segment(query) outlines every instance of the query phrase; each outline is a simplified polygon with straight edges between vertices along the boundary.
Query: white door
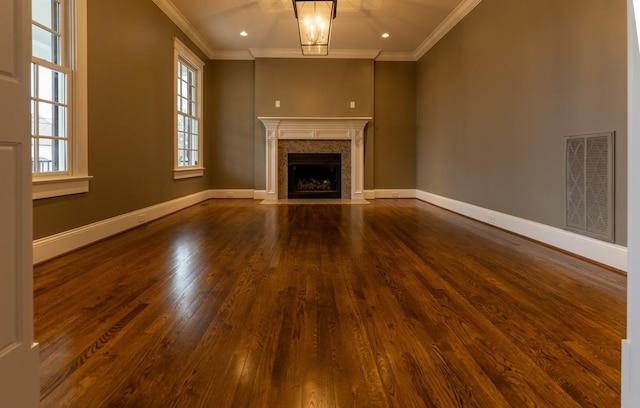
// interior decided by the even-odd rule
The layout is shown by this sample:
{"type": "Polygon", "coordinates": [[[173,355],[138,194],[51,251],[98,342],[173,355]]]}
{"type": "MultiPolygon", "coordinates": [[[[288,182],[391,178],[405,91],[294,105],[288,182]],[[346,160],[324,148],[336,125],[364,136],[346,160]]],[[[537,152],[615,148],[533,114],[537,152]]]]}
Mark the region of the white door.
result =
{"type": "Polygon", "coordinates": [[[30,164],[30,112],[29,99],[30,87],[29,70],[31,47],[30,20],[30,0],[0,0],[0,407],[12,408],[37,407],[39,400],[38,368],[39,360],[38,346],[33,343],[32,224],[31,175],[30,164]]]}

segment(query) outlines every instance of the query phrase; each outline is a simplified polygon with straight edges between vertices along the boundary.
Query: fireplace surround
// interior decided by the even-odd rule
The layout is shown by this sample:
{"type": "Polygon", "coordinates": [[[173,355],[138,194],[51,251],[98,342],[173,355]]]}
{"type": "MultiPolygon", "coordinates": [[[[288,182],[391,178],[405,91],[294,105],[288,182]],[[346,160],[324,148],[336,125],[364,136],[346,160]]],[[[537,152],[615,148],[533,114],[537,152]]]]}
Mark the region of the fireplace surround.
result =
{"type": "Polygon", "coordinates": [[[281,141],[310,141],[314,143],[302,143],[305,147],[302,151],[306,153],[340,153],[347,158],[348,166],[345,172],[345,163],[342,167],[342,192],[341,197],[345,199],[364,200],[364,133],[367,125],[371,119],[370,117],[271,117],[257,117],[263,124],[265,129],[266,149],[266,201],[273,201],[286,198],[287,190],[288,179],[287,175],[279,173],[286,171],[287,166],[279,163],[282,156],[279,146],[281,141]]]}

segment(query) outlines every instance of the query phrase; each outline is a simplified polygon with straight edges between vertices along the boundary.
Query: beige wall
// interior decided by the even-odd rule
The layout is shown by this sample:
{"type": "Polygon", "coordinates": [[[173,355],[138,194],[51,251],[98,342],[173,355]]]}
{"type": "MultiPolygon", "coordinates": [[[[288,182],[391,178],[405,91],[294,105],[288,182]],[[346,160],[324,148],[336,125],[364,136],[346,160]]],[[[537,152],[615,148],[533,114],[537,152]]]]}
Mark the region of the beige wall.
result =
{"type": "Polygon", "coordinates": [[[616,130],[616,243],[626,245],[626,159],[627,155],[626,94],[626,14],[624,0],[517,0],[485,0],[418,62],[417,187],[422,190],[560,228],[564,226],[564,193],[563,140],[565,136],[616,130]]]}
{"type": "Polygon", "coordinates": [[[191,43],[151,0],[91,0],[88,5],[89,173],[92,177],[89,193],[34,201],[34,239],[43,237],[207,189],[209,184],[208,177],[177,181],[173,181],[173,37],[177,36],[197,52],[191,43]]]}
{"type": "Polygon", "coordinates": [[[34,201],[34,235],[37,239],[207,189],[264,189],[264,130],[256,116],[374,116],[366,134],[365,189],[388,189],[415,188],[560,228],[564,225],[563,136],[616,130],[616,243],[626,244],[626,96],[625,1],[569,0],[558,2],[550,0],[485,0],[418,62],[375,62],[368,60],[304,59],[259,59],[255,61],[208,61],[205,70],[205,178],[173,181],[173,36],[178,36],[197,53],[197,49],[151,1],[97,0],[89,3],[89,171],[93,177],[90,193],[34,201]],[[280,100],[281,108],[275,108],[274,100],[280,100]],[[348,108],[353,99],[357,109],[348,108]]]}
{"type": "Polygon", "coordinates": [[[207,173],[211,175],[211,189],[254,189],[254,123],[256,115],[254,113],[254,61],[217,61],[208,62],[206,72],[206,92],[210,93],[207,99],[209,103],[205,119],[208,126],[206,153],[207,151],[207,173]]]}
{"type": "Polygon", "coordinates": [[[173,181],[173,35],[198,51],[180,30],[149,0],[132,2],[95,0],[89,3],[89,171],[93,177],[90,193],[34,201],[34,237],[39,238],[208,189],[264,189],[264,130],[256,116],[374,116],[366,133],[365,189],[415,188],[561,228],[564,220],[563,187],[563,136],[613,130],[617,131],[616,203],[616,242],[626,244],[626,127],[625,10],[623,1],[569,0],[560,3],[549,0],[485,0],[419,62],[375,62],[368,60],[304,59],[259,59],[255,61],[208,61],[205,70],[205,178],[173,181]],[[356,101],[356,109],[349,109],[349,101],[356,101]],[[275,108],[274,100],[280,100],[281,108],[275,108]]]}
{"type": "Polygon", "coordinates": [[[415,122],[411,107],[415,83],[415,63],[375,63],[369,60],[303,59],[261,59],[254,61],[205,61],[204,123],[205,177],[180,181],[173,181],[173,37],[177,36],[204,59],[197,49],[151,0],[133,2],[96,0],[91,2],[88,9],[89,43],[89,172],[93,177],[89,193],[34,201],[34,237],[38,239],[169,200],[209,189],[264,189],[264,130],[256,116],[369,116],[380,115],[380,121],[370,123],[366,136],[365,189],[374,189],[374,172],[380,178],[376,188],[413,188],[415,184],[414,136],[411,132],[415,122]],[[375,154],[374,143],[380,144],[387,154],[375,154]],[[281,109],[275,109],[275,99],[281,100],[281,109]],[[349,108],[349,101],[356,101],[356,109],[349,108]],[[374,102],[374,91],[380,96],[374,102]]]}
{"type": "MultiPolygon", "coordinates": [[[[374,117],[374,62],[369,60],[313,59],[256,59],[255,64],[255,107],[256,117],[264,116],[295,117],[332,117],[359,116],[374,117]],[[356,109],[349,108],[350,100],[356,102],[356,109]],[[280,100],[281,108],[275,108],[275,100],[280,100]]],[[[255,124],[255,188],[262,191],[265,187],[265,158],[264,127],[256,119],[255,124]]],[[[366,136],[365,173],[365,188],[373,188],[373,176],[374,142],[373,127],[369,126],[366,136]]]]}
{"type": "Polygon", "coordinates": [[[211,173],[213,189],[235,188],[264,189],[265,175],[264,127],[256,118],[262,116],[370,116],[375,118],[368,127],[365,184],[367,189],[380,188],[415,188],[415,138],[416,64],[411,62],[376,62],[361,60],[307,59],[259,59],[255,61],[210,61],[207,66],[207,90],[211,93],[207,121],[210,132],[208,169],[211,173]],[[349,101],[356,101],[356,109],[349,108],[349,101]],[[275,100],[280,100],[281,108],[275,108],[275,100]],[[252,133],[249,141],[249,126],[252,133]]]}
{"type": "Polygon", "coordinates": [[[416,162],[415,158],[416,140],[416,64],[412,62],[375,62],[375,90],[374,94],[375,104],[375,189],[416,189],[416,162]]]}

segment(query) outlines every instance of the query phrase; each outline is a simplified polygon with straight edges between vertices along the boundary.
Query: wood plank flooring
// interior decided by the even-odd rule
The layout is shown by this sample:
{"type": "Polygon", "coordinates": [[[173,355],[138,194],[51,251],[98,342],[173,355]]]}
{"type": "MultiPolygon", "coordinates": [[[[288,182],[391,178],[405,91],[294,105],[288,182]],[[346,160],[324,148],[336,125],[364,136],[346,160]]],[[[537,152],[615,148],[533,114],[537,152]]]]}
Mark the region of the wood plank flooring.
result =
{"type": "Polygon", "coordinates": [[[620,403],[620,340],[625,337],[626,283],[625,276],[415,200],[377,200],[368,205],[264,205],[252,200],[212,200],[49,262],[35,267],[35,331],[41,346],[41,407],[618,407],[620,403]]]}

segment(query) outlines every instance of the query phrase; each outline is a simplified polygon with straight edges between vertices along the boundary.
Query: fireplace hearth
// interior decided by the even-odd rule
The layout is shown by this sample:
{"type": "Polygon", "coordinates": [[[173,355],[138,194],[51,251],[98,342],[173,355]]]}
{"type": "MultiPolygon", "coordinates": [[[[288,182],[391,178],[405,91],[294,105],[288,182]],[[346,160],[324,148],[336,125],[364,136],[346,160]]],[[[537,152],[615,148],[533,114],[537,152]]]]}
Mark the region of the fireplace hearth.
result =
{"type": "Polygon", "coordinates": [[[341,198],[341,153],[288,153],[288,198],[292,199],[299,198],[341,198]]]}

